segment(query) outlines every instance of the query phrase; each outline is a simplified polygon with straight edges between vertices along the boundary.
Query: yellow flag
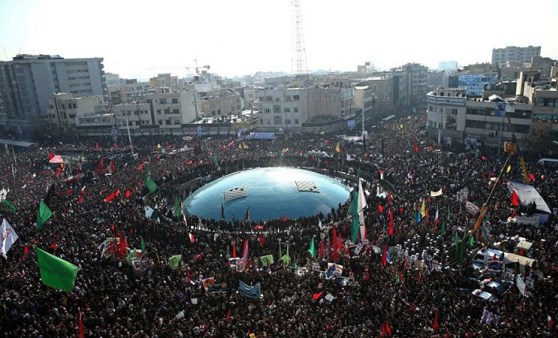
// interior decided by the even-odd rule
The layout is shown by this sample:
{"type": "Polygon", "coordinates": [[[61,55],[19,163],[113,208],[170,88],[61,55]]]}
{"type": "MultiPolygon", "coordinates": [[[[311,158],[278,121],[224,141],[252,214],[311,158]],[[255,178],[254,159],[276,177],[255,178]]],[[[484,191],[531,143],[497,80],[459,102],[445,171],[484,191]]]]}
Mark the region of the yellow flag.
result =
{"type": "Polygon", "coordinates": [[[506,170],[507,173],[510,173],[511,171],[511,164],[509,164],[506,170]]]}
{"type": "Polygon", "coordinates": [[[425,200],[424,198],[422,203],[421,210],[421,216],[424,217],[426,216],[426,207],[425,200]]]}
{"type": "Polygon", "coordinates": [[[340,144],[341,143],[337,142],[336,147],[336,152],[339,153],[341,152],[341,149],[340,144]]]}

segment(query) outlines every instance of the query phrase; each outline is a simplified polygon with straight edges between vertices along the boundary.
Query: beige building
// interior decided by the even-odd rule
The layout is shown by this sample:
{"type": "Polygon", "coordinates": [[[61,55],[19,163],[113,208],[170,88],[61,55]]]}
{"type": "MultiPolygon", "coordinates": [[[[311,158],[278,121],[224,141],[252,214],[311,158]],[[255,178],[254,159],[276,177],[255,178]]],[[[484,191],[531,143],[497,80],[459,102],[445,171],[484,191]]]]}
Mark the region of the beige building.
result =
{"type": "Polygon", "coordinates": [[[109,109],[102,96],[93,96],[75,97],[70,93],[59,93],[51,96],[48,102],[48,110],[47,117],[51,126],[55,126],[63,130],[76,130],[82,128],[97,126],[101,127],[114,125],[114,120],[109,112],[109,109]]]}
{"type": "Polygon", "coordinates": [[[363,82],[367,84],[376,97],[376,106],[378,111],[382,113],[392,112],[394,107],[393,99],[394,77],[392,76],[383,76],[379,77],[366,78],[363,82]]]}
{"type": "Polygon", "coordinates": [[[284,87],[272,87],[258,90],[258,100],[261,107],[261,111],[258,129],[269,131],[284,131],[289,130],[299,132],[303,132],[303,124],[311,122],[322,121],[333,121],[342,119],[342,103],[350,94],[352,97],[352,88],[329,87],[325,88],[313,87],[294,88],[284,87]]]}
{"type": "Polygon", "coordinates": [[[151,90],[145,96],[145,102],[149,104],[151,113],[153,117],[153,124],[163,129],[175,129],[180,128],[182,124],[188,124],[200,117],[200,104],[196,90],[174,92],[169,88],[156,88],[151,90]]]}
{"type": "Polygon", "coordinates": [[[154,127],[153,116],[149,104],[145,102],[138,102],[134,103],[126,103],[115,105],[111,108],[116,120],[117,127],[121,130],[126,129],[126,122],[130,129],[140,129],[144,128],[148,129],[154,127]]]}
{"type": "Polygon", "coordinates": [[[242,104],[240,94],[232,89],[221,89],[221,90],[210,92],[201,96],[201,110],[205,117],[221,118],[234,115],[237,116],[241,114],[242,110],[242,104]]]}
{"type": "Polygon", "coordinates": [[[149,86],[152,88],[157,88],[161,87],[170,88],[171,91],[177,91],[179,88],[178,76],[173,76],[169,73],[164,73],[162,74],[158,74],[156,77],[150,78],[149,82],[149,86]]]}

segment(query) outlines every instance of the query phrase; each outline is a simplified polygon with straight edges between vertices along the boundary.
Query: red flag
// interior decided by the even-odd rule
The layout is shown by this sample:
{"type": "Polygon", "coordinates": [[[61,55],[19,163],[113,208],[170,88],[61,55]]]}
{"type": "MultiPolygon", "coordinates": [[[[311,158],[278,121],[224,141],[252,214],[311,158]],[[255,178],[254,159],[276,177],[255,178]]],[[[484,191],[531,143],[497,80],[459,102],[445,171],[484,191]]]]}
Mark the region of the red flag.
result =
{"type": "Polygon", "coordinates": [[[113,160],[112,162],[111,160],[110,165],[110,169],[111,173],[115,173],[116,171],[116,166],[113,160]]]}
{"type": "Polygon", "coordinates": [[[394,214],[393,209],[394,208],[390,207],[388,216],[389,218],[388,235],[391,236],[393,235],[394,216],[394,214]]]}
{"type": "Polygon", "coordinates": [[[378,209],[379,213],[383,213],[384,209],[384,207],[380,204],[378,204],[378,209]]]}
{"type": "Polygon", "coordinates": [[[120,232],[119,235],[120,239],[119,244],[120,244],[119,251],[118,253],[120,257],[124,257],[126,253],[126,240],[122,232],[120,232]]]}
{"type": "Polygon", "coordinates": [[[116,197],[115,192],[113,192],[105,198],[104,201],[107,203],[111,201],[116,197]]]}
{"type": "Polygon", "coordinates": [[[128,200],[130,198],[131,194],[131,193],[128,189],[125,193],[125,196],[128,200]]]}
{"type": "Polygon", "coordinates": [[[29,249],[28,245],[24,245],[23,251],[25,255],[28,255],[29,253],[29,249]]]}
{"type": "Polygon", "coordinates": [[[516,206],[517,208],[520,204],[520,201],[518,196],[515,190],[512,191],[511,201],[512,205],[516,206]]]}
{"type": "Polygon", "coordinates": [[[189,237],[190,241],[192,244],[195,243],[195,237],[193,233],[189,233],[189,237]]]}
{"type": "Polygon", "coordinates": [[[484,156],[481,156],[481,160],[484,161],[488,160],[487,159],[486,156],[482,155],[484,156]]]}
{"type": "Polygon", "coordinates": [[[419,151],[419,146],[418,146],[416,138],[414,138],[412,142],[413,142],[413,149],[415,153],[418,153],[419,151]]]}
{"type": "Polygon", "coordinates": [[[437,309],[435,311],[435,315],[433,323],[433,330],[436,331],[439,329],[439,313],[437,309]]]}
{"type": "Polygon", "coordinates": [[[137,168],[137,171],[139,171],[143,170],[144,166],[145,168],[146,162],[142,162],[137,168]]]}
{"type": "Polygon", "coordinates": [[[231,310],[233,309],[229,308],[225,317],[225,322],[227,322],[230,320],[231,310]]]}
{"type": "Polygon", "coordinates": [[[49,161],[50,160],[55,156],[53,152],[51,151],[50,150],[48,157],[49,161]]]}
{"type": "Polygon", "coordinates": [[[232,256],[230,257],[235,258],[237,257],[236,247],[236,243],[234,240],[232,243],[232,256]]]}
{"type": "Polygon", "coordinates": [[[318,293],[314,293],[312,297],[313,300],[317,300],[322,296],[323,292],[324,291],[318,293]]]}
{"type": "Polygon", "coordinates": [[[73,191],[74,190],[70,188],[66,190],[66,194],[67,196],[72,195],[73,191]]]}
{"type": "Polygon", "coordinates": [[[388,336],[391,336],[392,335],[392,331],[388,321],[386,321],[385,324],[385,329],[388,336]]]}
{"type": "Polygon", "coordinates": [[[287,222],[287,218],[285,214],[283,218],[283,223],[286,223],[287,222]]]}
{"type": "Polygon", "coordinates": [[[528,178],[529,176],[530,181],[533,182],[535,181],[535,177],[533,173],[529,173],[528,178]]]}
{"type": "Polygon", "coordinates": [[[368,282],[369,280],[369,272],[368,268],[365,268],[365,270],[364,281],[368,282]]]}
{"type": "Polygon", "coordinates": [[[332,237],[333,257],[332,257],[334,262],[338,260],[338,254],[337,245],[338,247],[337,233],[336,229],[334,226],[332,237]]]}
{"type": "Polygon", "coordinates": [[[387,244],[385,244],[383,250],[383,254],[381,260],[381,264],[384,266],[388,265],[387,264],[387,251],[388,249],[387,244]]]}
{"type": "Polygon", "coordinates": [[[85,338],[85,332],[83,322],[82,313],[80,309],[78,307],[78,337],[81,338],[85,338]]]}
{"type": "Polygon", "coordinates": [[[103,175],[104,169],[104,156],[101,156],[99,163],[98,162],[97,172],[99,176],[103,175]]]}
{"type": "Polygon", "coordinates": [[[57,249],[57,245],[56,243],[52,243],[49,247],[54,251],[58,250],[57,249]]]}

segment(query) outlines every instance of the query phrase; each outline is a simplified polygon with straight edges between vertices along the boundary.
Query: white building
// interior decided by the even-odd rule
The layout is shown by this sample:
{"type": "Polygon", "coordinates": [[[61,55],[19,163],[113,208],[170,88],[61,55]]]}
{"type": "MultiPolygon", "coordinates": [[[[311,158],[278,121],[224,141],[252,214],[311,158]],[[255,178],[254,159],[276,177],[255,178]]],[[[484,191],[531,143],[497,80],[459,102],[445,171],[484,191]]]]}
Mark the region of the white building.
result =
{"type": "Polygon", "coordinates": [[[523,47],[509,46],[504,48],[494,48],[492,52],[492,65],[505,66],[507,62],[513,60],[518,62],[521,64],[528,62],[530,62],[533,57],[540,56],[541,52],[541,46],[531,46],[523,47]]]}
{"type": "Polygon", "coordinates": [[[374,109],[375,95],[370,85],[356,85],[354,88],[354,106],[357,110],[362,111],[364,110],[365,119],[369,118],[372,116],[374,109]]]}
{"type": "Polygon", "coordinates": [[[427,107],[427,128],[433,136],[437,137],[439,142],[463,143],[470,139],[473,143],[479,141],[490,146],[503,146],[503,142],[511,140],[514,133],[518,142],[525,143],[530,134],[530,130],[532,121],[531,117],[533,109],[533,104],[519,102],[512,98],[504,99],[493,94],[487,101],[481,98],[467,99],[463,89],[447,88],[440,88],[426,95],[427,107]],[[506,117],[510,117],[511,125],[506,117]]]}

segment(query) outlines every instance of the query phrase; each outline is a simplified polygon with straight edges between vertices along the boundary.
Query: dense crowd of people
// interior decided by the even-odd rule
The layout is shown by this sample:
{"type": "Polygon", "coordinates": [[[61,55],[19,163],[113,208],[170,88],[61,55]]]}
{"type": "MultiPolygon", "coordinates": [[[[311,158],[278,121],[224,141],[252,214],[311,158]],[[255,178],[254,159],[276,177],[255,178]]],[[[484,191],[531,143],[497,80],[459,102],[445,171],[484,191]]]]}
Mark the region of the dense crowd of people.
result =
{"type": "Polygon", "coordinates": [[[397,118],[374,127],[364,145],[342,141],[334,135],[290,135],[270,141],[237,140],[236,136],[187,139],[176,136],[147,136],[133,140],[138,157],[129,157],[127,148],[108,138],[49,137],[36,140],[40,147],[10,153],[0,158],[0,188],[8,191],[6,197],[18,210],[0,206],[0,217],[8,220],[20,238],[0,261],[2,276],[0,280],[0,335],[15,337],[78,337],[80,319],[87,337],[340,337],[409,336],[430,337],[557,336],[554,320],[558,314],[558,277],[557,168],[539,166],[525,153],[532,184],[553,211],[545,225],[518,224],[512,220],[515,213],[532,214],[535,207],[519,209],[511,204],[506,181],[524,181],[517,156],[512,158],[510,170],[505,170],[489,201],[488,197],[508,154],[497,149],[442,145],[418,131],[425,124],[420,116],[397,118]],[[209,180],[244,169],[271,166],[308,167],[344,179],[355,189],[358,176],[365,180],[367,207],[364,211],[367,245],[355,255],[350,200],[326,214],[297,219],[235,221],[198,219],[195,215],[178,215],[174,207],[175,196],[186,197],[209,180]],[[529,256],[538,262],[522,274],[534,281],[527,298],[514,285],[494,301],[474,296],[467,270],[469,256],[484,246],[519,235],[534,243],[529,256]],[[40,248],[80,267],[72,293],[58,290],[42,285],[34,248],[40,248]],[[115,253],[105,258],[99,249],[104,239],[124,235],[129,248],[143,248],[143,268],[135,269],[115,253]],[[479,214],[471,213],[457,197],[464,187],[468,189],[467,201],[481,207],[488,199],[490,232],[470,232],[479,214]],[[258,260],[262,256],[286,252],[288,247],[290,263],[273,272],[258,260]],[[235,253],[241,257],[247,239],[250,263],[243,272],[231,267],[228,259],[235,253]],[[50,153],[79,155],[85,158],[64,167],[49,164],[50,153]],[[54,214],[39,230],[35,225],[39,200],[44,199],[54,214]],[[328,262],[343,265],[342,278],[327,278],[313,269],[316,264],[325,271],[328,262]],[[261,284],[261,298],[251,299],[238,292],[240,281],[250,285],[261,284]],[[455,237],[467,239],[464,259],[454,256],[455,237]],[[409,264],[403,254],[438,263],[438,267],[409,264]],[[157,192],[149,193],[144,179],[148,176],[159,186],[157,192]],[[169,265],[170,256],[181,254],[182,262],[176,269],[169,265]],[[343,239],[343,246],[333,249],[333,231],[343,239]],[[201,281],[212,276],[218,288],[206,288],[201,281]],[[157,209],[159,217],[145,217],[145,206],[157,209]],[[387,264],[383,247],[389,247],[393,255],[387,264]],[[323,151],[330,156],[308,155],[310,150],[323,151]],[[391,208],[393,212],[393,232],[388,229],[391,208]],[[309,252],[310,242],[315,241],[316,254],[309,252]],[[118,191],[113,200],[105,201],[109,194],[118,191]],[[255,225],[265,225],[263,230],[253,231],[255,225]],[[487,320],[486,313],[493,315],[498,320],[487,320]],[[185,146],[193,151],[174,151],[185,146]]]}

